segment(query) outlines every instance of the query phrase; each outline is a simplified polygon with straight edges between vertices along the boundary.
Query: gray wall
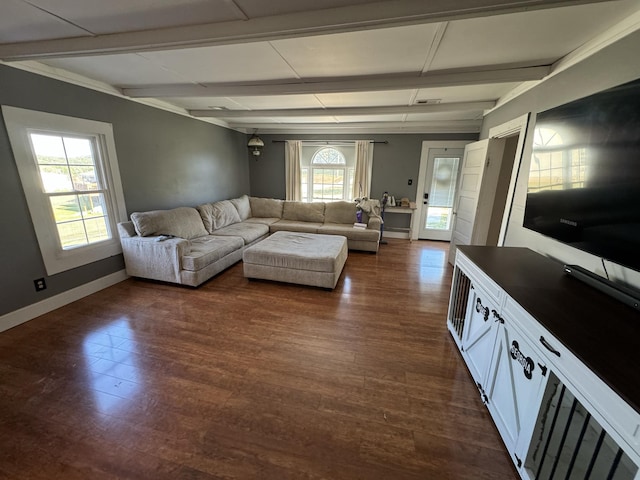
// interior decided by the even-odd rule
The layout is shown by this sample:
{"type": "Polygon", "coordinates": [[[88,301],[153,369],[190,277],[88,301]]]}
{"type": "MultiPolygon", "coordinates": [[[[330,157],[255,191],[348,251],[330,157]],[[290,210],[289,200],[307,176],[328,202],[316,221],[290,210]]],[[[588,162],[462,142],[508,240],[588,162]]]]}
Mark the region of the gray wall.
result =
{"type": "MultiPolygon", "coordinates": [[[[371,193],[371,198],[381,198],[385,190],[397,198],[407,197],[414,201],[416,197],[422,141],[457,140],[477,140],[477,134],[377,134],[333,135],[325,134],[315,135],[281,134],[279,135],[259,135],[265,141],[265,147],[260,158],[250,160],[251,194],[255,196],[278,198],[285,199],[285,184],[284,143],[273,143],[274,140],[354,140],[367,139],[377,141],[388,141],[388,144],[375,144],[374,148],[371,193]],[[411,186],[407,185],[410,178],[413,182],[411,186]]],[[[408,215],[392,215],[385,219],[388,228],[409,226],[408,215]]]]}
{"type": "MultiPolygon", "coordinates": [[[[565,245],[526,229],[522,227],[535,118],[536,113],[629,81],[640,78],[640,63],[637,56],[640,51],[640,32],[636,32],[606,48],[579,64],[549,79],[493,112],[485,118],[480,138],[486,138],[490,128],[518,117],[528,112],[533,112],[529,126],[514,198],[514,207],[506,236],[506,245],[527,247],[568,264],[577,264],[601,275],[606,275],[599,258],[565,245]]],[[[607,269],[610,276],[621,283],[640,288],[640,273],[608,263],[607,269]]]]}
{"type": "MultiPolygon", "coordinates": [[[[237,196],[249,192],[249,172],[247,156],[246,135],[210,124],[20,70],[0,65],[0,104],[107,122],[113,125],[116,148],[128,213],[135,211],[191,205],[237,196]]],[[[3,121],[0,125],[0,218],[2,222],[2,233],[0,241],[0,315],[16,310],[125,268],[121,255],[52,276],[47,277],[3,121]],[[33,279],[45,277],[48,289],[37,294],[34,288],[33,279]]]]}

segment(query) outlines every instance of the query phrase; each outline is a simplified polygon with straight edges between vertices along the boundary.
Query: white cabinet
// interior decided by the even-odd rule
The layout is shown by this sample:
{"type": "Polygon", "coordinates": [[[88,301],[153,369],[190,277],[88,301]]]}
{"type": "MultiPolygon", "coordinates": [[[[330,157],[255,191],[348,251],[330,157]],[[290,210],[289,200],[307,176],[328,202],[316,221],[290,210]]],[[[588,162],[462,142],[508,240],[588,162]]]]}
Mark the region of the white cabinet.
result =
{"type": "Polygon", "coordinates": [[[499,325],[486,387],[487,406],[508,450],[518,467],[522,465],[528,444],[527,440],[531,433],[537,412],[541,395],[547,380],[548,369],[545,361],[537,352],[524,335],[507,320],[501,319],[499,325]]]}
{"type": "MultiPolygon", "coordinates": [[[[513,294],[535,306],[552,298],[564,300],[565,291],[552,294],[553,274],[547,278],[545,268],[554,267],[547,258],[542,276],[531,282],[528,277],[532,266],[533,252],[527,251],[528,262],[514,262],[518,254],[499,265],[492,262],[501,258],[498,251],[492,249],[490,261],[479,249],[496,247],[464,247],[457,253],[447,324],[484,402],[522,479],[609,478],[616,480],[640,480],[640,413],[625,401],[599,376],[574,354],[575,348],[568,347],[515,300],[513,294]],[[467,251],[474,252],[483,268],[496,271],[501,281],[510,278],[509,288],[502,288],[497,281],[466,256],[467,251]],[[533,295],[527,284],[536,285],[544,295],[533,295]],[[550,279],[549,283],[539,282],[541,277],[550,279]]],[[[568,286],[569,297],[577,293],[568,286]]],[[[583,301],[583,292],[575,296],[583,301]]],[[[586,332],[587,337],[593,337],[593,332],[586,332]]]]}

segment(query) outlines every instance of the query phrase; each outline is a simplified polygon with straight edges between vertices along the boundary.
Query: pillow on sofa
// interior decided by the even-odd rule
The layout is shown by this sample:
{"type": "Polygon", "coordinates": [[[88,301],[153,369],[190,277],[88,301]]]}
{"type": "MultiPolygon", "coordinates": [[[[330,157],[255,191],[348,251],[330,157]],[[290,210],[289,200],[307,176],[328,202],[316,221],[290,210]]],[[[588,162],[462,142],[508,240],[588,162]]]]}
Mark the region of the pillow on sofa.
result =
{"type": "Polygon", "coordinates": [[[251,217],[251,209],[249,201],[249,197],[246,195],[244,195],[235,199],[231,199],[230,201],[235,207],[239,215],[241,222],[251,217]]]}
{"type": "Polygon", "coordinates": [[[139,236],[168,235],[187,239],[191,239],[207,235],[208,233],[205,228],[201,217],[195,208],[187,207],[181,207],[171,210],[159,210],[144,212],[135,212],[130,215],[136,232],[139,236]]]}
{"type": "Polygon", "coordinates": [[[286,220],[311,222],[320,223],[324,223],[324,217],[325,203],[310,203],[290,201],[286,201],[284,204],[282,218],[286,220]]]}
{"type": "Polygon", "coordinates": [[[253,217],[270,218],[282,218],[283,202],[282,200],[267,198],[249,197],[251,213],[253,217]]]}
{"type": "Polygon", "coordinates": [[[231,201],[227,200],[219,201],[212,204],[212,212],[213,230],[217,230],[229,225],[240,222],[241,220],[238,211],[231,201]]]}
{"type": "Polygon", "coordinates": [[[340,201],[335,202],[327,202],[325,205],[325,223],[348,224],[353,224],[356,220],[356,206],[354,202],[340,201]]]}

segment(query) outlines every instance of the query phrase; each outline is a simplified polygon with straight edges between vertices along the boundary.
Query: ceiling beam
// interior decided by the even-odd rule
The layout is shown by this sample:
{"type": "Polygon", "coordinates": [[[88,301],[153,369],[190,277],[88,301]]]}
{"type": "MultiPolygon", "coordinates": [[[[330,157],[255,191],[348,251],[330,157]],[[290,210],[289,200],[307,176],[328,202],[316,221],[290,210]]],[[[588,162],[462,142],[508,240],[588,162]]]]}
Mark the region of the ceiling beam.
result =
{"type": "MultiPolygon", "coordinates": [[[[251,131],[259,130],[260,134],[281,133],[334,133],[338,134],[351,133],[391,133],[395,132],[402,133],[480,133],[482,120],[460,120],[458,121],[432,121],[410,122],[377,122],[331,123],[267,123],[251,124],[251,131]]],[[[230,124],[230,128],[247,129],[247,124],[230,124]]]]}
{"type": "Polygon", "coordinates": [[[5,44],[0,44],[0,60],[11,61],[126,53],[266,41],[315,35],[445,21],[566,6],[616,0],[455,0],[394,0],[317,10],[222,22],[139,31],[5,44]]]}
{"type": "Polygon", "coordinates": [[[528,67],[490,70],[452,71],[445,73],[431,73],[420,76],[414,74],[410,75],[392,76],[387,75],[310,80],[286,80],[279,83],[270,81],[262,83],[236,84],[185,84],[127,88],[122,89],[124,95],[134,98],[152,97],[156,98],[179,97],[230,97],[276,95],[289,95],[400,90],[419,88],[428,88],[518,82],[540,80],[550,73],[550,66],[528,67]]]}
{"type": "Polygon", "coordinates": [[[244,110],[190,110],[189,113],[193,116],[203,118],[241,118],[264,117],[303,117],[326,116],[347,116],[370,115],[401,114],[434,113],[464,111],[478,111],[489,110],[495,106],[496,101],[479,101],[477,102],[458,102],[422,105],[406,105],[362,107],[319,108],[297,109],[244,110]]]}

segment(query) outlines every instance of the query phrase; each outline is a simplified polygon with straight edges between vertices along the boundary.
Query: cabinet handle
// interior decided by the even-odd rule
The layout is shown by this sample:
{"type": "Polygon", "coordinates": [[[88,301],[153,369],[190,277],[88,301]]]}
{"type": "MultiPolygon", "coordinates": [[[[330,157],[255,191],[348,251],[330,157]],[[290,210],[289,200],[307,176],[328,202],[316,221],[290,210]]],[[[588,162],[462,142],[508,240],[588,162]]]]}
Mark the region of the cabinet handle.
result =
{"type": "Polygon", "coordinates": [[[482,305],[481,300],[479,297],[476,302],[476,306],[475,308],[478,313],[482,312],[485,323],[488,319],[489,315],[489,308],[482,305]]]}
{"type": "Polygon", "coordinates": [[[500,316],[496,310],[491,310],[495,320],[493,321],[498,322],[499,322],[502,324],[506,323],[505,322],[504,319],[500,316]]]}
{"type": "Polygon", "coordinates": [[[558,356],[559,358],[561,355],[561,353],[550,345],[545,339],[542,335],[540,338],[540,342],[552,353],[558,356]]]}

